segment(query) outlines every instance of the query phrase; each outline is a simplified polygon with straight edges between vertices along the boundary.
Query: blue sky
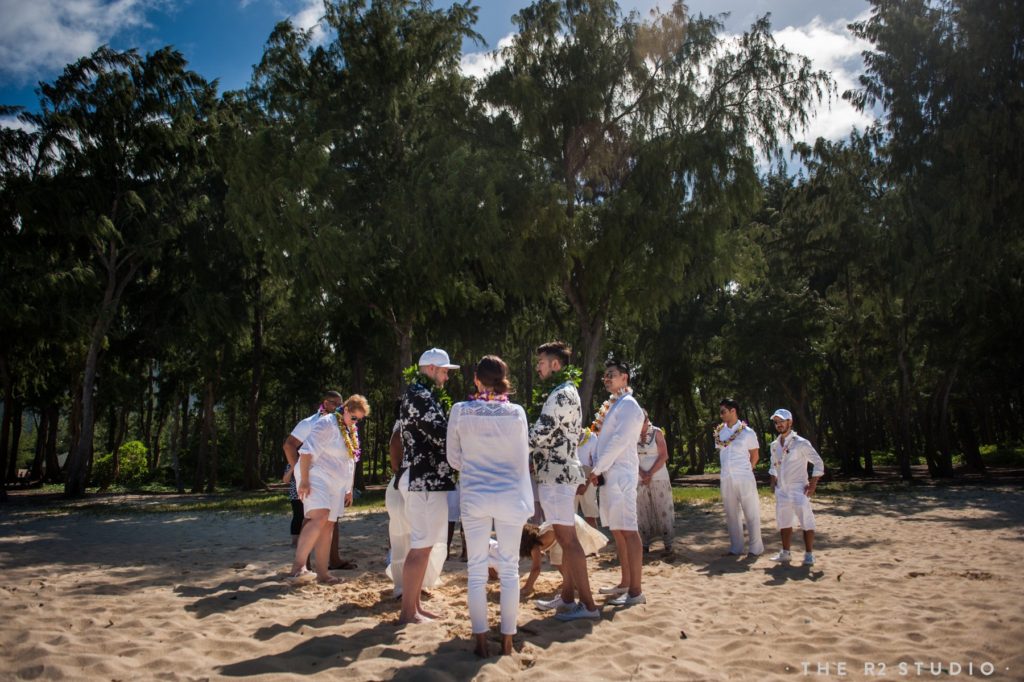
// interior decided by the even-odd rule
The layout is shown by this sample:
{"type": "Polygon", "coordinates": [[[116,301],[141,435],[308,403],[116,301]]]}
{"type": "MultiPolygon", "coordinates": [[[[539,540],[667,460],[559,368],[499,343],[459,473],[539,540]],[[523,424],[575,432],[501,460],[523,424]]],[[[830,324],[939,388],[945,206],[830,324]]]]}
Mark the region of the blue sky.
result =
{"type": "MultiPolygon", "coordinates": [[[[104,43],[119,49],[134,47],[145,53],[171,43],[185,55],[193,69],[210,79],[218,78],[222,90],[244,88],[273,25],[286,18],[303,27],[313,26],[322,13],[322,0],[0,0],[0,103],[35,108],[37,100],[34,90],[38,81],[54,79],[65,64],[87,54],[104,43]]],[[[845,25],[870,9],[866,0],[690,0],[690,12],[712,14],[730,13],[725,22],[726,32],[739,33],[761,14],[770,12],[777,39],[791,49],[810,56],[818,67],[832,71],[840,90],[853,86],[861,66],[860,51],[866,47],[851,37],[845,25]]],[[[511,15],[529,3],[525,0],[475,0],[480,9],[477,29],[487,41],[489,49],[467,44],[466,68],[485,68],[485,50],[494,48],[514,30],[511,15]]],[[[807,136],[844,137],[851,125],[863,126],[869,119],[840,102],[821,109],[807,136]]],[[[647,13],[659,0],[619,0],[623,9],[647,13]]],[[[447,0],[436,0],[435,6],[449,6],[447,0]]]]}

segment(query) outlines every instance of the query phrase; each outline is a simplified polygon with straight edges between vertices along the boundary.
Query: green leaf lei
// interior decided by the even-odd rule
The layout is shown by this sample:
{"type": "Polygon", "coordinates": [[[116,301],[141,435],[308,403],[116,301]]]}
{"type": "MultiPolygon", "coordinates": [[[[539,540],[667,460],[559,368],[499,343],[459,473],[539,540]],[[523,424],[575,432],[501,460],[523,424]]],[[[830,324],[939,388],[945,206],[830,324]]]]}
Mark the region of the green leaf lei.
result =
{"type": "Polygon", "coordinates": [[[535,421],[540,415],[544,404],[552,391],[564,382],[569,381],[578,388],[582,380],[582,371],[578,366],[569,365],[534,386],[532,393],[532,399],[528,413],[531,421],[535,421]]]}
{"type": "Polygon", "coordinates": [[[421,373],[418,366],[414,364],[403,370],[403,379],[407,385],[417,383],[428,388],[434,397],[443,408],[446,414],[450,413],[453,403],[451,398],[445,389],[441,386],[437,386],[431,378],[421,373]]]}

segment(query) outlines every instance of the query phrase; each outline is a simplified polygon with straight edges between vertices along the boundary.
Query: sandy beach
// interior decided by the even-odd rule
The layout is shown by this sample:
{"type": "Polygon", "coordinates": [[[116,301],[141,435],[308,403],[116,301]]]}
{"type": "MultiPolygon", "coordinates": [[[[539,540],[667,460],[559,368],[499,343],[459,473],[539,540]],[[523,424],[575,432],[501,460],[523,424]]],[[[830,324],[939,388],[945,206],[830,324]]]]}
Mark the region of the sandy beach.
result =
{"type": "MultiPolygon", "coordinates": [[[[448,616],[440,622],[399,628],[390,582],[384,575],[387,519],[384,510],[352,513],[342,523],[343,542],[360,568],[336,572],[343,584],[291,586],[283,580],[291,555],[287,517],[220,512],[132,513],[133,500],[111,500],[108,507],[67,514],[28,504],[0,509],[0,578],[5,616],[0,623],[0,679],[193,680],[228,678],[386,680],[626,680],[914,679],[931,678],[1024,679],[1024,495],[1018,487],[923,487],[852,496],[822,496],[816,499],[818,564],[811,568],[773,564],[767,557],[780,547],[770,498],[761,497],[766,554],[760,558],[728,557],[724,518],[716,502],[677,506],[675,557],[665,561],[656,550],[645,565],[646,605],[617,610],[606,606],[602,621],[561,624],[523,602],[514,656],[478,660],[470,651],[464,565],[453,560],[426,604],[448,616]]],[[[613,584],[619,577],[612,547],[589,561],[594,587],[613,584]]],[[[538,583],[538,596],[551,595],[558,573],[546,569],[538,583]]],[[[491,583],[492,625],[497,619],[497,583],[491,583]]]]}

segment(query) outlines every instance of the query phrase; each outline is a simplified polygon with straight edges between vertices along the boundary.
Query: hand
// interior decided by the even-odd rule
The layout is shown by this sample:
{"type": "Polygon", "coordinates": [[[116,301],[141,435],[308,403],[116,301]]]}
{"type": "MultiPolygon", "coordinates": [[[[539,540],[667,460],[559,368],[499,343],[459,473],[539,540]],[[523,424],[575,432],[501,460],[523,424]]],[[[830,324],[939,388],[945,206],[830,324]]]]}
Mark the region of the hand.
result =
{"type": "Polygon", "coordinates": [[[589,486],[589,482],[577,486],[576,495],[584,495],[586,491],[589,486]]]}
{"type": "Polygon", "coordinates": [[[292,469],[290,468],[285,471],[282,477],[282,482],[286,484],[289,483],[292,477],[292,469]]]}
{"type": "Polygon", "coordinates": [[[308,480],[303,480],[297,487],[297,494],[300,500],[305,500],[311,493],[311,488],[310,484],[308,480]]]}
{"type": "Polygon", "coordinates": [[[532,582],[528,582],[521,588],[520,593],[521,600],[524,600],[530,597],[534,592],[534,585],[532,582]]]}
{"type": "Polygon", "coordinates": [[[350,491],[345,494],[344,501],[344,507],[351,507],[353,500],[353,493],[350,491]]]}
{"type": "Polygon", "coordinates": [[[590,485],[597,486],[598,486],[598,479],[597,475],[592,472],[591,471],[588,478],[590,485]]]}
{"type": "Polygon", "coordinates": [[[651,476],[646,474],[640,475],[640,483],[645,486],[649,486],[652,480],[651,476]]]}
{"type": "Polygon", "coordinates": [[[808,497],[810,497],[814,495],[816,488],[816,482],[811,482],[806,486],[804,490],[804,494],[808,497]]]}

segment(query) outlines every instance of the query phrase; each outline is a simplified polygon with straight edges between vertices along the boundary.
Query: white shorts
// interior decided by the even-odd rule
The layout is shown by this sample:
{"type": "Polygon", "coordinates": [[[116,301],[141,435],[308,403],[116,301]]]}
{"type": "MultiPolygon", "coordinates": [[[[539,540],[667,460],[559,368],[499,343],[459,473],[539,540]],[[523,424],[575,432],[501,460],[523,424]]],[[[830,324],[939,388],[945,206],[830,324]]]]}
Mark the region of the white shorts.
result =
{"type": "Polygon", "coordinates": [[[776,522],[779,529],[793,528],[796,521],[804,531],[815,530],[814,516],[811,508],[810,499],[800,490],[788,491],[776,489],[776,522]]]}
{"type": "Polygon", "coordinates": [[[447,491],[409,491],[404,493],[407,519],[410,529],[410,549],[430,548],[439,543],[445,544],[447,540],[447,528],[448,512],[447,491]]]}
{"type": "Polygon", "coordinates": [[[612,530],[638,531],[637,499],[638,471],[628,472],[605,472],[605,485],[600,487],[600,513],[602,524],[612,530]]]}
{"type": "Polygon", "coordinates": [[[457,487],[455,490],[447,492],[447,504],[448,514],[447,519],[449,523],[459,522],[460,518],[460,492],[457,487]]]}
{"type": "Polygon", "coordinates": [[[309,517],[311,510],[328,509],[328,521],[335,521],[344,514],[344,499],[346,491],[344,485],[338,482],[327,483],[311,477],[310,493],[303,502],[304,516],[309,517]]]}
{"type": "MultiPolygon", "coordinates": [[[[577,495],[575,499],[576,505],[581,515],[586,518],[595,518],[599,516],[598,497],[598,493],[596,488],[592,485],[588,485],[583,495],[577,495]]],[[[585,475],[589,478],[591,467],[584,466],[585,475]]]]}
{"type": "Polygon", "coordinates": [[[561,484],[541,484],[537,485],[538,499],[543,510],[546,523],[565,526],[573,526],[575,514],[574,510],[577,485],[561,484]]]}

